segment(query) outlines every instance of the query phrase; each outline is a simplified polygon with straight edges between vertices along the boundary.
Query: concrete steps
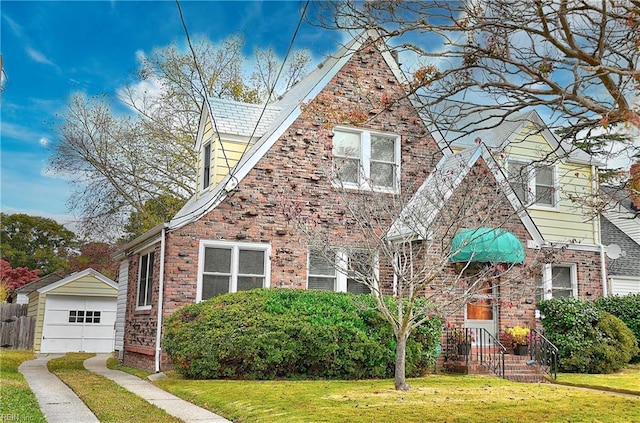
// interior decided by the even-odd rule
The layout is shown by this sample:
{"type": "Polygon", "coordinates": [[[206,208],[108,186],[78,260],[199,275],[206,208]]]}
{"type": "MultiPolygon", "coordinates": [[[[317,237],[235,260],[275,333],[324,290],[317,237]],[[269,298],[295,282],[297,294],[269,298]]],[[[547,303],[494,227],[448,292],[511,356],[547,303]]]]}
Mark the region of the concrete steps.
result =
{"type": "MultiPolygon", "coordinates": [[[[531,383],[546,383],[545,374],[538,365],[526,365],[530,358],[527,356],[519,356],[511,354],[505,354],[504,358],[505,370],[505,379],[518,382],[531,383]]],[[[468,362],[465,362],[464,357],[460,357],[460,360],[448,361],[445,363],[443,358],[439,360],[437,367],[441,371],[470,374],[492,374],[491,370],[485,365],[480,363],[479,357],[471,352],[468,362]]]]}

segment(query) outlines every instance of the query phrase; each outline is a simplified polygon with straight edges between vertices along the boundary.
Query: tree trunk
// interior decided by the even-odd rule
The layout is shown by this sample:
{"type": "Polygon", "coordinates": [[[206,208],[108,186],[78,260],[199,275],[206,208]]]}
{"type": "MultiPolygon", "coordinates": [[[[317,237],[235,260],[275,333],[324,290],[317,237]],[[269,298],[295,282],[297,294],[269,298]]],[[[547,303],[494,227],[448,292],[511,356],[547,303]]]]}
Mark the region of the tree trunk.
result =
{"type": "Polygon", "coordinates": [[[396,355],[395,368],[395,376],[394,381],[396,390],[406,391],[410,390],[410,386],[406,382],[406,347],[407,337],[403,334],[397,337],[396,355]]]}

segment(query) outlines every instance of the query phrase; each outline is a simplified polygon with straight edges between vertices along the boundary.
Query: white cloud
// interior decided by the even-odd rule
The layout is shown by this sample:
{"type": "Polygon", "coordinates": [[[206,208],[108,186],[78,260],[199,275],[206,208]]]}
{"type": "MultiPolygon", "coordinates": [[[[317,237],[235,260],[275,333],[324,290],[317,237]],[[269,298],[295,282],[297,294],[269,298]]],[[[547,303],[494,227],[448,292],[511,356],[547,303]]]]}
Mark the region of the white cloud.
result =
{"type": "Polygon", "coordinates": [[[57,66],[44,55],[44,54],[37,50],[27,46],[26,50],[27,54],[35,61],[39,63],[49,65],[55,67],[57,66]]]}
{"type": "Polygon", "coordinates": [[[1,137],[4,139],[14,139],[26,142],[31,142],[34,140],[44,138],[41,133],[38,132],[29,127],[9,122],[2,122],[2,125],[0,125],[1,137]]]}
{"type": "Polygon", "coordinates": [[[21,37],[22,35],[22,27],[8,16],[4,13],[2,17],[9,26],[11,30],[16,36],[21,37]]]}

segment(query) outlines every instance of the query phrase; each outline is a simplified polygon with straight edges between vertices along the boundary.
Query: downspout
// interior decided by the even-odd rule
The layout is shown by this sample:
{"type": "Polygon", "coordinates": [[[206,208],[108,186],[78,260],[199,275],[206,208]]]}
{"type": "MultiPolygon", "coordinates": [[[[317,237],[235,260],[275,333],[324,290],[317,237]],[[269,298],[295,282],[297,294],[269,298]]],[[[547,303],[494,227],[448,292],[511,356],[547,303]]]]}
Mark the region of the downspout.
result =
{"type": "MultiPolygon", "coordinates": [[[[603,292],[603,297],[608,297],[607,280],[606,266],[605,255],[605,247],[602,243],[600,227],[600,214],[598,213],[593,220],[593,224],[594,240],[599,247],[600,251],[601,269],[602,288],[603,292]]],[[[591,167],[592,179],[592,191],[593,195],[597,195],[597,184],[596,177],[597,179],[596,167],[592,163],[591,167]]]]}
{"type": "Polygon", "coordinates": [[[164,283],[164,273],[165,251],[165,242],[166,230],[163,226],[161,234],[161,241],[159,281],[158,311],[157,316],[156,346],[155,357],[155,372],[160,373],[161,345],[160,345],[162,334],[163,299],[164,283]]]}

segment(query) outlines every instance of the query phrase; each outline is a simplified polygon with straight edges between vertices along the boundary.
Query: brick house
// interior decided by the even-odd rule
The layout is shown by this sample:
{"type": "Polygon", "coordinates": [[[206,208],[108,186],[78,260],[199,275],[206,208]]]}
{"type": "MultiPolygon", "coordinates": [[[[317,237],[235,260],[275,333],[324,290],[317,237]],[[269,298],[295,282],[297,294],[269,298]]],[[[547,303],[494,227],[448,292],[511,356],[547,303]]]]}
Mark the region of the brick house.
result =
{"type": "MultiPolygon", "coordinates": [[[[116,347],[125,364],[160,371],[167,364],[161,348],[162,320],[181,307],[227,292],[263,287],[322,289],[359,293],[368,291],[347,274],[319,265],[312,239],[294,222],[302,220],[324,228],[322,244],[336,244],[348,238],[354,246],[368,241],[348,217],[347,206],[376,195],[391,199],[402,196],[418,203],[422,193],[442,188],[441,169],[457,162],[459,175],[434,213],[443,218],[443,210],[459,212],[454,228],[486,226],[501,228],[517,239],[526,256],[521,261],[532,264],[537,258],[546,239],[507,180],[492,152],[483,145],[456,151],[432,136],[419,110],[419,99],[405,94],[408,83],[389,50],[363,36],[351,41],[271,105],[259,106],[212,98],[203,109],[196,145],[199,156],[197,193],[172,220],[153,229],[123,247],[119,253],[120,273],[119,321],[116,325],[116,347]],[[473,189],[486,199],[465,207],[465,193],[473,189]]],[[[509,308],[493,302],[490,325],[496,335],[508,325],[535,325],[535,292],[541,282],[533,276],[521,275],[509,308]]],[[[564,261],[580,262],[574,291],[576,295],[600,295],[600,254],[557,248],[564,261]]],[[[378,267],[380,290],[391,295],[394,291],[394,277],[385,272],[385,262],[378,267]]],[[[451,321],[470,326],[466,308],[449,316],[451,321]]],[[[445,267],[442,278],[457,271],[454,262],[445,267]]],[[[380,217],[383,226],[394,227],[394,218],[380,217]]],[[[431,250],[434,258],[456,252],[431,250]]],[[[417,238],[403,229],[394,236],[417,238]]],[[[455,237],[455,231],[435,237],[455,237]]],[[[346,254],[343,259],[350,262],[354,258],[346,254]]]]}

